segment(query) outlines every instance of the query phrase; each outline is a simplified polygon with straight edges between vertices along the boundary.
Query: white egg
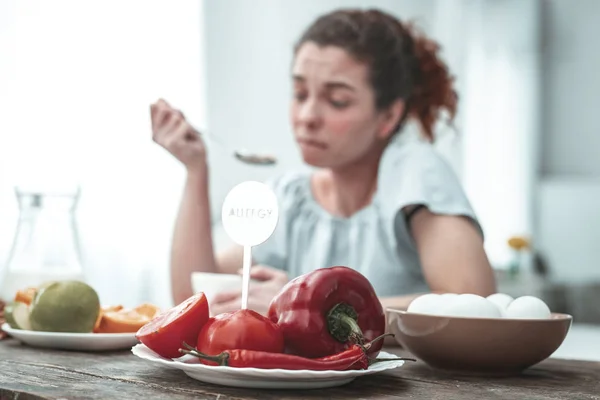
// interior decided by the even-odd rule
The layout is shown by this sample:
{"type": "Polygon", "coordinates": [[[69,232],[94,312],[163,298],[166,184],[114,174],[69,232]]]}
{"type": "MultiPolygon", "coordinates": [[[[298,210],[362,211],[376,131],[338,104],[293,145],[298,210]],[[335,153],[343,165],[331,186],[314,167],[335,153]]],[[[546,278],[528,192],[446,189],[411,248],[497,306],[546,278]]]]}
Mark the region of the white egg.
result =
{"type": "Polygon", "coordinates": [[[457,296],[445,299],[445,304],[440,308],[439,315],[463,317],[488,318],[501,318],[502,316],[499,310],[495,305],[479,295],[469,294],[461,294],[457,296]]]}
{"type": "Polygon", "coordinates": [[[487,297],[486,299],[492,303],[497,306],[501,314],[504,315],[507,307],[514,299],[514,298],[506,294],[502,293],[496,293],[487,297]]]}
{"type": "Polygon", "coordinates": [[[440,307],[443,302],[441,295],[431,293],[429,294],[421,295],[413,300],[409,305],[407,309],[408,312],[418,313],[425,314],[436,314],[440,307]]]}
{"type": "Polygon", "coordinates": [[[439,295],[445,300],[449,300],[457,297],[459,295],[455,293],[444,293],[439,295]]]}
{"type": "Polygon", "coordinates": [[[545,302],[538,298],[533,296],[522,296],[512,301],[505,310],[505,318],[532,319],[549,319],[551,316],[551,311],[545,302]]]}

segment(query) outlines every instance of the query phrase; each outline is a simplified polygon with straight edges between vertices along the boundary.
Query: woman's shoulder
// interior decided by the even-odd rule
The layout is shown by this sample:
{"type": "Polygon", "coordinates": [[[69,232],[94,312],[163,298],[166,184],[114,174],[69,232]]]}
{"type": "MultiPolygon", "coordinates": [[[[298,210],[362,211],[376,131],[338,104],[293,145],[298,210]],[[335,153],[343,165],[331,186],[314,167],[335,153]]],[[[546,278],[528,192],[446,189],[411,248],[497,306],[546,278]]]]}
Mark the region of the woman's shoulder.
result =
{"type": "Polygon", "coordinates": [[[380,197],[385,212],[392,217],[405,207],[412,205],[425,205],[432,213],[451,215],[463,215],[475,220],[476,216],[459,178],[451,165],[435,148],[432,144],[425,142],[411,142],[400,144],[393,144],[390,148],[386,149],[380,165],[379,185],[380,197]]]}
{"type": "Polygon", "coordinates": [[[277,198],[279,203],[280,211],[284,211],[287,213],[299,213],[308,207],[304,206],[311,201],[312,194],[310,187],[311,172],[300,170],[292,170],[277,174],[273,176],[265,182],[273,191],[277,198]]]}
{"type": "Polygon", "coordinates": [[[462,192],[462,186],[453,168],[440,153],[436,150],[432,144],[425,142],[410,142],[401,144],[391,144],[381,158],[378,180],[378,187],[383,191],[382,195],[393,193],[405,197],[406,202],[411,202],[417,200],[410,197],[420,197],[448,192],[462,192]]]}
{"type": "Polygon", "coordinates": [[[381,163],[381,174],[386,175],[394,175],[400,172],[417,174],[435,171],[442,174],[454,174],[452,167],[436,149],[433,145],[427,142],[417,141],[413,141],[400,144],[394,143],[387,148],[383,155],[381,163]]]}

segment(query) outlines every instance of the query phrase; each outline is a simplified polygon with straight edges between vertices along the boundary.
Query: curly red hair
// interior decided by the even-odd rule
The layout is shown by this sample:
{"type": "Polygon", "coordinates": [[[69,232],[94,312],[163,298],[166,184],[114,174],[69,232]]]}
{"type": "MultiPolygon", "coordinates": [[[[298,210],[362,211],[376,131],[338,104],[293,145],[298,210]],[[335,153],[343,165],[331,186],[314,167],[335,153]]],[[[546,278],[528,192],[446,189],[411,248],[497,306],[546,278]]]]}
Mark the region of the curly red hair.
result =
{"type": "Polygon", "coordinates": [[[454,79],[447,66],[439,56],[440,46],[420,32],[411,24],[405,24],[391,15],[379,10],[340,9],[319,17],[304,33],[296,45],[296,51],[305,42],[314,42],[322,46],[331,45],[342,47],[358,60],[368,63],[370,70],[370,80],[375,93],[376,105],[377,109],[385,109],[400,98],[406,105],[404,114],[398,122],[395,132],[399,131],[407,118],[413,118],[419,122],[424,137],[431,141],[435,139],[434,131],[435,125],[443,111],[448,112],[450,121],[456,116],[458,97],[453,87],[454,79]]]}

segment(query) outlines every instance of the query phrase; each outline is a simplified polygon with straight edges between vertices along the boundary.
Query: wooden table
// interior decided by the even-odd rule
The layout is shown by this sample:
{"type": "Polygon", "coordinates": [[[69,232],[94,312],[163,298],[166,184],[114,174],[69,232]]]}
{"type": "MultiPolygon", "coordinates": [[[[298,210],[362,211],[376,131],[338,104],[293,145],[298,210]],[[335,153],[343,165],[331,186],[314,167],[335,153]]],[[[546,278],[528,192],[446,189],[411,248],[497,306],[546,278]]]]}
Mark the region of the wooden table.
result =
{"type": "MultiPolygon", "coordinates": [[[[154,364],[138,358],[128,351],[105,353],[84,353],[38,349],[25,346],[12,339],[0,340],[0,399],[145,399],[249,399],[390,399],[399,398],[448,400],[453,399],[574,399],[600,399],[600,362],[592,362],[549,359],[533,367],[520,376],[505,378],[485,378],[452,376],[433,371],[421,362],[407,362],[403,367],[376,375],[362,377],[347,385],[337,388],[321,390],[287,391],[238,389],[205,384],[188,377],[182,371],[159,368],[154,364]]],[[[386,348],[392,353],[407,356],[406,352],[397,348],[386,348]]]]}

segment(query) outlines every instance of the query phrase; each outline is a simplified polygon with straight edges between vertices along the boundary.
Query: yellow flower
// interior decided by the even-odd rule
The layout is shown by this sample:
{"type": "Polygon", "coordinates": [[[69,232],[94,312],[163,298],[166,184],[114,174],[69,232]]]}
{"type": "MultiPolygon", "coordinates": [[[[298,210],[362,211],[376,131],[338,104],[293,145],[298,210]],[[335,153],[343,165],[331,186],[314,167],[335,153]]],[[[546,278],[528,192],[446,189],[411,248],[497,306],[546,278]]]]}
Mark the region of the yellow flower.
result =
{"type": "Polygon", "coordinates": [[[514,236],[508,239],[508,246],[517,251],[525,249],[529,249],[530,245],[530,242],[528,238],[520,236],[514,236]]]}

